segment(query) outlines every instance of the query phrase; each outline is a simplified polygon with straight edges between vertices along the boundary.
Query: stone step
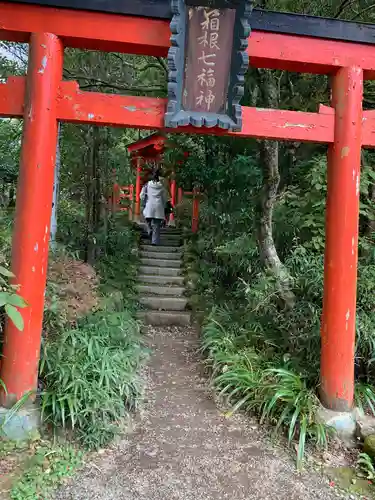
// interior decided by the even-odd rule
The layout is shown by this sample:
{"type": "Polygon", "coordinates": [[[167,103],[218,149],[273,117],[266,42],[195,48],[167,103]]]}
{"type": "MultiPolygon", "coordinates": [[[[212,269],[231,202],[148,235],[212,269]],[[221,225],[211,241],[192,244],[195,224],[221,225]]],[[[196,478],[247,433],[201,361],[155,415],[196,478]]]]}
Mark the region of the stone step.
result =
{"type": "Polygon", "coordinates": [[[138,318],[142,320],[146,325],[161,326],[189,326],[191,323],[191,315],[189,312],[175,311],[153,311],[141,311],[137,314],[138,318]]]}
{"type": "MultiPolygon", "coordinates": [[[[179,240],[165,240],[161,239],[161,241],[159,245],[151,245],[152,246],[155,248],[166,247],[171,248],[169,247],[177,248],[181,248],[181,243],[183,243],[179,240]]],[[[141,246],[146,245],[150,245],[150,238],[147,238],[143,240],[141,240],[141,246]]]]}
{"type": "Polygon", "coordinates": [[[146,265],[141,265],[139,268],[139,274],[165,276],[163,277],[171,276],[176,277],[181,275],[181,270],[180,268],[176,268],[158,267],[146,265]]]}
{"type": "Polygon", "coordinates": [[[162,228],[161,230],[161,234],[175,234],[182,235],[182,230],[177,228],[173,228],[169,227],[170,228],[162,228]]]}
{"type": "Polygon", "coordinates": [[[184,278],[181,276],[163,276],[144,274],[138,275],[138,280],[140,284],[153,284],[163,286],[182,286],[184,283],[184,278]]]}
{"type": "Polygon", "coordinates": [[[188,301],[186,298],[178,297],[149,296],[148,296],[141,296],[139,299],[140,304],[141,304],[149,309],[155,310],[176,311],[184,311],[187,305],[188,301]]]}
{"type": "Polygon", "coordinates": [[[173,285],[158,286],[157,284],[138,284],[136,287],[139,293],[143,296],[148,295],[152,296],[154,295],[158,296],[160,295],[165,296],[180,297],[184,295],[185,289],[184,287],[180,287],[173,285]]]}
{"type": "Polygon", "coordinates": [[[167,235],[162,235],[160,239],[160,241],[164,243],[169,242],[174,242],[172,243],[178,242],[180,245],[182,242],[182,238],[181,236],[167,235]]]}
{"type": "MultiPolygon", "coordinates": [[[[175,233],[163,233],[163,231],[160,235],[161,240],[171,239],[172,240],[181,240],[183,236],[181,235],[183,234],[175,233]]],[[[141,239],[150,239],[151,237],[146,232],[142,232],[144,233],[141,233],[141,239]]]]}
{"type": "MultiPolygon", "coordinates": [[[[173,235],[182,235],[182,230],[177,228],[167,227],[169,228],[162,228],[160,229],[160,233],[164,235],[168,234],[173,235]]],[[[146,230],[143,232],[147,233],[147,227],[146,230]]]]}
{"type": "Polygon", "coordinates": [[[181,260],[162,259],[156,258],[142,258],[140,259],[141,265],[142,266],[163,267],[174,268],[179,269],[181,266],[181,260]]]}
{"type": "MultiPolygon", "coordinates": [[[[163,241],[181,241],[182,239],[182,235],[176,234],[161,234],[160,238],[162,242],[163,241]]],[[[146,240],[146,239],[150,240],[151,239],[150,236],[145,233],[143,233],[142,232],[141,239],[146,240]]]]}
{"type": "Polygon", "coordinates": [[[180,246],[157,246],[145,244],[141,244],[140,249],[141,247],[141,251],[147,252],[151,252],[155,254],[160,253],[164,253],[164,252],[168,253],[172,253],[181,254],[182,252],[182,247],[180,246]]]}
{"type": "MultiPolygon", "coordinates": [[[[167,227],[161,227],[161,232],[164,233],[177,233],[182,234],[183,231],[181,227],[169,226],[165,226],[167,227]]],[[[148,230],[148,226],[146,222],[141,222],[137,224],[137,226],[141,232],[142,231],[146,233],[148,230]]]]}
{"type": "Polygon", "coordinates": [[[177,259],[181,258],[181,253],[175,252],[150,252],[142,250],[141,249],[140,256],[141,258],[150,259],[172,260],[177,260],[177,259]]]}

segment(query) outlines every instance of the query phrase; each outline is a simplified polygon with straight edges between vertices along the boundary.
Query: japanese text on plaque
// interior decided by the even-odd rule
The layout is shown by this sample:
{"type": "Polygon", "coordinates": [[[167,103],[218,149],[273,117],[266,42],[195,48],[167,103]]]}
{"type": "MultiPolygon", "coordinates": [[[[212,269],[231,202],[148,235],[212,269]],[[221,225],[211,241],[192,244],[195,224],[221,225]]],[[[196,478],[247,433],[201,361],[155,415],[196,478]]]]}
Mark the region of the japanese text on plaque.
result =
{"type": "Polygon", "coordinates": [[[185,73],[183,93],[183,106],[185,110],[197,111],[205,113],[224,113],[226,108],[231,57],[233,42],[233,31],[235,16],[235,11],[231,9],[212,9],[201,7],[189,8],[188,40],[185,64],[185,73]]]}

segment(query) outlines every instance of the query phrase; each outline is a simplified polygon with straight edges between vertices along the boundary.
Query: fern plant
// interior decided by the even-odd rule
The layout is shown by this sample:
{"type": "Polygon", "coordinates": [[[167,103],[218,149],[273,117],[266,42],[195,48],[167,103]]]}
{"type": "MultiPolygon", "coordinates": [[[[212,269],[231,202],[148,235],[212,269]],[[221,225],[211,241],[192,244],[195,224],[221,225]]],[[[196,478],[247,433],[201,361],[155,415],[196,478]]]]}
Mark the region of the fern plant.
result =
{"type": "Polygon", "coordinates": [[[357,471],[358,476],[363,477],[369,480],[371,480],[375,479],[375,470],[373,462],[370,456],[366,453],[360,453],[357,462],[357,467],[358,473],[357,471]]]}

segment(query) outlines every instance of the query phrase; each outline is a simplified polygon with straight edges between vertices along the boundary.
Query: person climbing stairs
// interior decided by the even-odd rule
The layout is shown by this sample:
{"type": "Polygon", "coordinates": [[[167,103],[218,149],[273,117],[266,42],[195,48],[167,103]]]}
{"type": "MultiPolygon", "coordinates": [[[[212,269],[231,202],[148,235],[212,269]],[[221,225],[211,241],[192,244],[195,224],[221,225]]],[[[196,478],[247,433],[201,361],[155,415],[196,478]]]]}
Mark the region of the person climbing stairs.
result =
{"type": "Polygon", "coordinates": [[[184,278],[182,274],[182,234],[180,229],[166,228],[161,230],[161,244],[157,246],[151,245],[146,231],[142,231],[140,250],[141,264],[139,270],[138,283],[139,301],[143,309],[139,314],[139,318],[143,320],[145,324],[157,326],[185,326],[190,324],[191,314],[186,310],[188,301],[185,295],[184,278]]]}

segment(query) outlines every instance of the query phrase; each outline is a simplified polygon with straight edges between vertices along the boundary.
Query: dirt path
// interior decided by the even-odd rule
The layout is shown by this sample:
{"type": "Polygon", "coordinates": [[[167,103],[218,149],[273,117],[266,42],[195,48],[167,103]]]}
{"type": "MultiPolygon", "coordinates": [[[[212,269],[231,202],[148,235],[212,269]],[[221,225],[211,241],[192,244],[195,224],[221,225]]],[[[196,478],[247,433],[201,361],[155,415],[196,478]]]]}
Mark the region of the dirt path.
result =
{"type": "Polygon", "coordinates": [[[149,383],[146,406],[133,432],[114,450],[106,453],[83,471],[70,485],[66,485],[57,493],[56,500],[224,500],[312,500],[337,498],[325,480],[316,475],[308,474],[298,475],[290,458],[281,450],[273,448],[246,417],[238,416],[228,419],[222,416],[207,392],[207,381],[200,378],[201,366],[196,354],[197,341],[195,332],[186,328],[150,328],[147,333],[154,351],[149,366],[149,383]]]}

